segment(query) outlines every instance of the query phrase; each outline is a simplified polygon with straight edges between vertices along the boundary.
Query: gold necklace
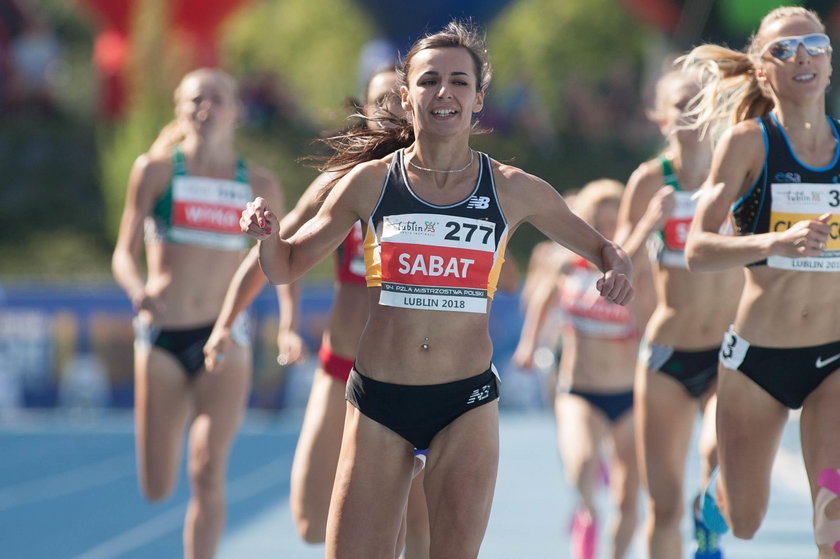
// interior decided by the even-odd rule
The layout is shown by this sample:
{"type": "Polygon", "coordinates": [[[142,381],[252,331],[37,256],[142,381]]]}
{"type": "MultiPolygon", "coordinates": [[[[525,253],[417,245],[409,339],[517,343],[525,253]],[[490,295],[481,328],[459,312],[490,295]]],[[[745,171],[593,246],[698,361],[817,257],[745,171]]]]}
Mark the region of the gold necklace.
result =
{"type": "Polygon", "coordinates": [[[464,171],[469,168],[473,161],[474,157],[474,150],[470,149],[470,158],[468,162],[465,166],[460,169],[452,170],[440,170],[423,167],[416,164],[409,159],[408,164],[417,169],[430,172],[443,173],[456,173],[464,171]]]}

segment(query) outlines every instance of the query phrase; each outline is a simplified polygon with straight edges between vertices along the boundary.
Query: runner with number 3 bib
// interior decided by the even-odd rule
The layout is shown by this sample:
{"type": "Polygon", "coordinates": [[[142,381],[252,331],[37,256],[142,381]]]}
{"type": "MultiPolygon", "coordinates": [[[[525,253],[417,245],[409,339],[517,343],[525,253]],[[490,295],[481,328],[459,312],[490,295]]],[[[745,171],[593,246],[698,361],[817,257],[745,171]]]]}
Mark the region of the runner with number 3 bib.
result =
{"type": "Polygon", "coordinates": [[[721,533],[731,529],[736,537],[750,539],[759,528],[768,505],[773,462],[790,410],[801,408],[800,428],[802,452],[812,494],[814,531],[820,559],[834,558],[840,553],[840,500],[840,447],[837,443],[840,407],[840,320],[836,319],[840,300],[837,274],[840,251],[837,208],[840,201],[840,124],[825,114],[826,91],[832,73],[830,40],[818,15],[801,7],[783,7],[766,14],[744,53],[711,44],[695,48],[686,58],[686,65],[710,70],[712,80],[698,106],[696,127],[703,128],[714,122],[735,123],[721,135],[686,246],[690,268],[707,271],[746,266],[746,282],[733,325],[722,345],[717,417],[721,475],[712,481],[704,497],[703,514],[707,527],[721,533]],[[718,234],[719,223],[731,216],[736,236],[718,234]]]}

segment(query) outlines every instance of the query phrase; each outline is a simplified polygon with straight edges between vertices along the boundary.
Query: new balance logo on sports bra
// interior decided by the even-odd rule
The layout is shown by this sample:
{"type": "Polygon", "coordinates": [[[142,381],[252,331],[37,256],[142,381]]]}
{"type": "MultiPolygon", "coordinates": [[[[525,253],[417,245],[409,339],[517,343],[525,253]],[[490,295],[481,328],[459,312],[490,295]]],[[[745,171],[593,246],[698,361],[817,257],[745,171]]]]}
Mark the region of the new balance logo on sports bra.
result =
{"type": "Polygon", "coordinates": [[[472,196],[469,200],[467,204],[467,209],[488,209],[490,202],[490,198],[486,196],[472,196]]]}

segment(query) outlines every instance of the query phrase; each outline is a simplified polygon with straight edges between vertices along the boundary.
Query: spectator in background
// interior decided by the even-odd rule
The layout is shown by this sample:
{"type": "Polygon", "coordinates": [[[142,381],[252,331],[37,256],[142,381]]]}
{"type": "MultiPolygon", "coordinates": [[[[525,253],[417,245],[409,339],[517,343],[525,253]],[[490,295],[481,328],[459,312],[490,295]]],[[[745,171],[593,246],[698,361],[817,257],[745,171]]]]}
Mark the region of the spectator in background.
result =
{"type": "Polygon", "coordinates": [[[483,117],[482,121],[489,129],[511,131],[516,134],[524,134],[534,148],[544,157],[551,157],[561,148],[559,136],[547,107],[534,88],[530,73],[524,68],[519,68],[517,77],[504,89],[496,96],[498,107],[494,110],[488,109],[490,119],[483,117]]]}
{"type": "Polygon", "coordinates": [[[56,112],[54,92],[60,72],[62,48],[57,38],[45,19],[39,14],[32,13],[26,20],[20,34],[13,39],[11,55],[14,69],[12,84],[18,106],[27,113],[48,116],[56,112]]]}
{"type": "Polygon", "coordinates": [[[25,25],[26,15],[21,4],[16,0],[0,0],[0,114],[10,111],[14,98],[14,91],[16,79],[13,55],[13,47],[15,38],[19,36],[25,25]]]}
{"type": "Polygon", "coordinates": [[[301,111],[294,99],[285,88],[280,77],[272,71],[262,70],[244,77],[240,81],[240,95],[244,109],[243,118],[247,124],[259,127],[267,127],[288,122],[297,123],[301,121],[301,111]]]}
{"type": "Polygon", "coordinates": [[[396,45],[385,37],[377,37],[364,44],[359,55],[357,73],[357,89],[361,91],[367,87],[368,80],[371,76],[382,68],[395,66],[395,61],[398,57],[398,50],[396,45]]]}

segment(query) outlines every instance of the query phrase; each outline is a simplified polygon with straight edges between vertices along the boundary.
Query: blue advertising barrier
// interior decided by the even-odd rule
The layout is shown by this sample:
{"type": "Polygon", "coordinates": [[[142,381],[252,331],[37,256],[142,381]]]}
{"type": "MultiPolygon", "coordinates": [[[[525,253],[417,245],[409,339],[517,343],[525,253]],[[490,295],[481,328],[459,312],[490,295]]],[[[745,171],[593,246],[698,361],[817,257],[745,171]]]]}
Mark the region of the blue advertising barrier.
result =
{"type": "MultiPolygon", "coordinates": [[[[91,284],[69,285],[42,284],[33,286],[13,285],[0,286],[0,406],[33,407],[69,406],[112,407],[130,407],[133,403],[133,353],[132,308],[124,293],[115,284],[91,284]]],[[[254,407],[276,409],[285,406],[289,367],[280,367],[276,362],[277,302],[274,289],[267,286],[249,309],[254,335],[254,379],[250,405],[254,407]]],[[[490,328],[495,348],[494,362],[503,374],[518,339],[521,323],[517,295],[497,293],[490,319],[490,328]]],[[[306,285],[302,291],[300,331],[312,356],[316,354],[332,300],[332,287],[328,285],[306,285]]]]}

